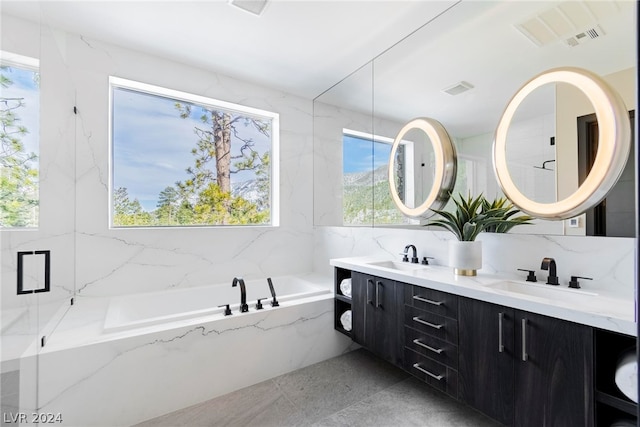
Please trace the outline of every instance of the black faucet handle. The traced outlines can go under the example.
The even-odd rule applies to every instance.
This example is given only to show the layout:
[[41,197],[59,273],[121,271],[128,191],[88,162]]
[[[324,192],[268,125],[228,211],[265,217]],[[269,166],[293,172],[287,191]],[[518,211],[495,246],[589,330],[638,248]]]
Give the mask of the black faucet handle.
[[434,259],[434,257],[432,257],[424,256],[422,260],[421,264],[425,265],[429,265],[429,261],[427,260],[431,259]]
[[403,255],[402,262],[409,262],[409,260],[407,252],[404,252],[399,254]]
[[569,283],[569,287],[572,288],[577,289],[581,288],[579,283],[578,279],[593,280],[592,278],[579,276],[571,276],[571,279]]
[[232,310],[231,312],[230,305],[228,304],[224,304],[217,307],[226,307],[224,311],[224,315],[227,316],[232,315]]
[[257,298],[257,302],[255,306],[256,310],[260,310],[264,308],[263,307],[262,300],[268,299],[266,298],[268,297]]
[[535,275],[535,270],[531,270],[518,268],[517,270],[520,271],[527,272],[528,274],[526,280],[528,282],[537,282],[537,278]]

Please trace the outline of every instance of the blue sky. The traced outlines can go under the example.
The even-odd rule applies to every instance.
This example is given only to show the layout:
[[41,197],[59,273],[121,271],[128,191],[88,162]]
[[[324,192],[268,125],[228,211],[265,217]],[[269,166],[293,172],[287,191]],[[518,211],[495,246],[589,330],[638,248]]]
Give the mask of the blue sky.
[[372,140],[360,138],[348,135],[343,135],[343,173],[348,173],[370,171],[372,167],[376,168],[388,164],[388,159],[391,149],[391,145],[377,142],[373,144],[373,152],[372,149]]
[[[181,119],[173,99],[116,88],[113,95],[113,188],[126,187],[131,199],[137,198],[146,210],[151,211],[156,208],[158,194],[167,187],[188,178],[186,168],[193,165],[195,157],[191,153],[191,149],[196,147],[198,139],[194,131],[194,126],[205,127],[200,120],[203,111],[197,107],[193,108],[189,118]],[[258,152],[263,153],[270,148],[270,139],[260,134],[251,127],[246,128],[240,124],[238,129],[243,137],[252,137],[256,143],[255,148]],[[252,172],[244,172],[232,175],[232,182],[240,182],[254,178]],[[232,141],[232,151],[240,145]]]
[[[0,89],[2,97],[11,98],[24,98],[24,107],[14,112],[20,120],[18,124],[26,127],[28,131],[27,135],[22,136],[21,140],[24,145],[26,152],[30,152],[39,153],[39,116],[40,108],[39,89],[34,80],[35,72],[15,67],[10,67],[2,70],[2,74],[11,79],[13,83],[7,88]],[[37,167],[37,161],[35,166]]]

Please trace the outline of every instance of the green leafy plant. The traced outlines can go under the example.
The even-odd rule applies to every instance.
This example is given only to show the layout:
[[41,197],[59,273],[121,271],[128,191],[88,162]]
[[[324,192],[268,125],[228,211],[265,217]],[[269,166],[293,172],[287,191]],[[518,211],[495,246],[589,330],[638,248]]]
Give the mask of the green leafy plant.
[[502,211],[500,218],[500,222],[487,228],[485,231],[489,232],[506,233],[516,226],[524,224],[531,224],[531,222],[534,218],[528,215],[514,216],[521,212],[508,199],[501,197],[490,202],[484,198],[481,209],[481,213],[495,212]]
[[461,241],[474,241],[481,231],[506,232],[517,225],[528,224],[532,218],[526,215],[514,217],[520,211],[504,199],[500,198],[489,203],[482,194],[474,198],[469,194],[465,199],[460,193],[457,198],[452,194],[451,198],[457,208],[453,212],[431,209],[441,217],[430,221],[425,225],[430,225],[443,228],[451,232]]

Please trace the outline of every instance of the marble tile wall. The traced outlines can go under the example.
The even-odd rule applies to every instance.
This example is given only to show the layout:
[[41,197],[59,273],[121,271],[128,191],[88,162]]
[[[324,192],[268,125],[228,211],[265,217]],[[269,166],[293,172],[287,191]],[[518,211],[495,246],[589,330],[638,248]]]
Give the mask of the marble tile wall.
[[[104,296],[230,281],[235,276],[253,278],[310,271],[312,267],[312,176],[311,101],[207,71],[93,40],[80,35],[56,31],[50,42],[63,54],[62,61],[52,61],[45,53],[44,44],[35,36],[26,47],[3,44],[3,48],[22,51],[32,48],[34,56],[40,57],[43,79],[63,79],[72,86],[63,95],[43,93],[42,118],[52,116],[58,126],[44,130],[41,144],[43,181],[42,185],[43,223],[39,232],[3,233],[3,283],[15,282],[14,252],[28,243],[36,244],[37,249],[51,249],[53,268],[57,270],[56,283],[63,292],[70,294],[75,290],[79,296]],[[109,76],[116,76],[280,113],[280,227],[191,228],[187,229],[110,229],[108,221],[110,169],[109,138]],[[40,32],[39,26],[3,15],[3,29],[13,26],[13,32]],[[71,212],[49,212],[48,203],[64,205]],[[6,294],[5,307],[17,303],[6,285],[2,287]]]
[[[558,275],[562,283],[568,282],[571,275],[592,277],[594,281],[580,281],[584,290],[604,289],[613,296],[633,299],[635,294],[635,239],[629,238],[563,236],[546,236],[482,233],[478,238],[483,244],[483,267],[477,274],[517,274],[517,268],[537,270],[540,277],[545,275],[539,268],[543,257],[552,257],[556,260]],[[398,229],[362,227],[316,227],[314,250],[316,271],[330,272],[329,258],[359,256],[379,256],[383,258],[400,260],[402,251],[407,244],[413,244],[417,247],[419,257],[430,256],[435,258],[432,262],[437,265],[448,265],[448,241],[453,237],[451,233],[444,231],[432,231],[424,229]]]

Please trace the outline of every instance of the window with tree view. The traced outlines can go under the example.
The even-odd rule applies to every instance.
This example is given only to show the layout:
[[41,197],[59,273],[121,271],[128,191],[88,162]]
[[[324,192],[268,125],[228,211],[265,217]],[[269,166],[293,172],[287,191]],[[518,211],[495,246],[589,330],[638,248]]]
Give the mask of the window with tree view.
[[39,83],[38,60],[15,55],[5,52],[0,52],[0,138],[2,146],[0,153],[0,228],[33,228],[38,226],[39,200],[39,163],[38,159],[39,147]]
[[112,223],[113,227],[175,226],[277,225],[277,184],[278,114],[216,100],[111,77],[112,201]]

